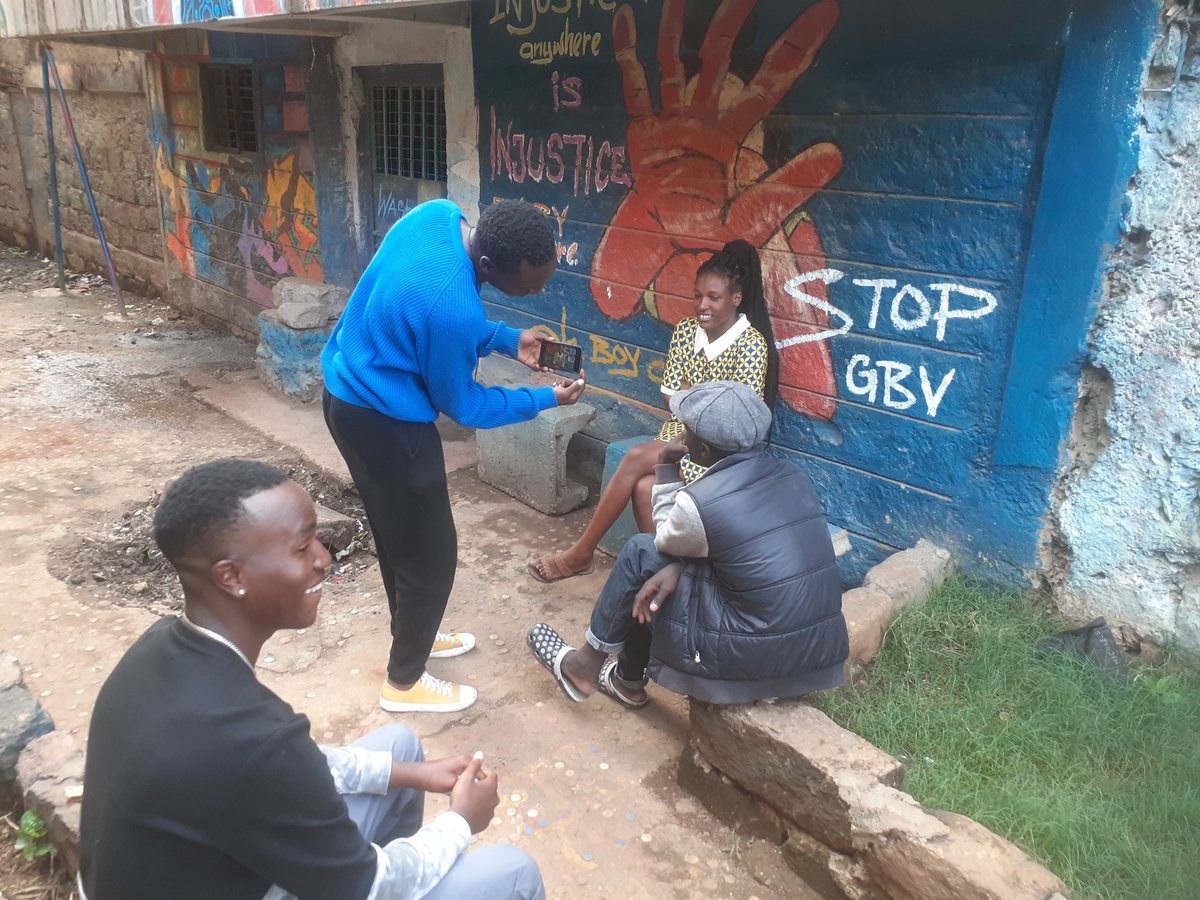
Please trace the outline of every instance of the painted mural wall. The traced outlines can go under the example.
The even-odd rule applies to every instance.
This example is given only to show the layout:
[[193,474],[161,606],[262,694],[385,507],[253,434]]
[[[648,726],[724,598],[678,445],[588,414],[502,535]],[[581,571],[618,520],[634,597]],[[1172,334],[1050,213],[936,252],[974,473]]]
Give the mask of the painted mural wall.
[[[307,41],[272,36],[193,33],[196,52],[163,52],[150,57],[159,82],[154,104],[154,162],[160,193],[166,254],[177,275],[171,289],[189,306],[212,306],[218,318],[240,325],[226,307],[246,309],[241,327],[252,331],[254,309],[272,307],[272,287],[282,276],[297,276],[323,281],[324,273],[314,178],[315,159],[309,134],[309,61],[314,52]],[[203,136],[199,65],[209,62],[255,63],[258,67],[261,107],[260,152],[242,156],[207,150]],[[178,284],[180,277],[195,284]]]
[[541,325],[583,346],[592,383],[656,406],[670,328],[689,312],[696,265],[723,242],[741,236],[761,248],[768,298],[781,354],[782,399],[773,443],[812,474],[833,521],[851,530],[856,550],[845,566],[848,579],[890,551],[927,537],[954,547],[969,567],[1013,578],[1033,560],[1050,479],[1047,472],[1002,472],[991,461],[1020,301],[1048,121],[1061,66],[1067,9],[1064,3],[1027,3],[988,11],[943,1],[924,4],[680,0],[481,0],[473,5],[473,35],[480,115],[481,201],[516,196],[542,205],[558,234],[560,269],[544,296],[525,299],[489,295],[493,314],[517,325]]
[[288,7],[286,0],[128,0],[129,14],[133,27],[157,25],[189,25],[222,18],[244,18],[285,13]]

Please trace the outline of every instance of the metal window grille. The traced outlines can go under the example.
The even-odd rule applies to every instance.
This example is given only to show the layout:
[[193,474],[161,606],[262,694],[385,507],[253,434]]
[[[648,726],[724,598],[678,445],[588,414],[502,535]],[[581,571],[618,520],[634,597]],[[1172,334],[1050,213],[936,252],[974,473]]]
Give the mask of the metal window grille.
[[443,91],[440,87],[420,86],[374,86],[372,90],[373,140],[373,170],[380,174],[443,182],[447,180],[446,145],[446,118]]
[[259,150],[257,106],[257,97],[253,68],[248,66],[208,65],[203,67],[202,77],[204,116],[208,148],[236,152],[254,153]]

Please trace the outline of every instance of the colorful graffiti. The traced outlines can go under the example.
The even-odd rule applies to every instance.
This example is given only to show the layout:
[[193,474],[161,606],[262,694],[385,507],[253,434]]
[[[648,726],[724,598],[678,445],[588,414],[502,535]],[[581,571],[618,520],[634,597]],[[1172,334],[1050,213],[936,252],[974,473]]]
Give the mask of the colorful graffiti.
[[518,0],[494,0],[494,8],[488,21],[489,25],[503,24],[505,31],[512,35],[525,37],[533,33],[539,25],[548,20],[552,23],[553,34],[541,40],[524,40],[520,42],[518,52],[520,59],[533,65],[546,65],[562,60],[595,58],[601,56],[601,48],[605,35],[602,31],[572,26],[572,17],[578,24],[581,14],[595,10],[607,14],[616,8],[616,0],[562,0],[554,3]]
[[[299,149],[275,149],[264,153],[260,164],[241,159],[235,164],[217,154],[199,155],[197,122],[180,123],[160,113],[154,118],[155,162],[159,186],[167,251],[184,275],[214,285],[265,307],[273,306],[272,289],[279,278],[290,275],[321,281],[324,276],[315,190]],[[173,98],[194,96],[196,77],[191,64],[171,62],[166,81]],[[174,103],[177,118],[193,105]],[[186,142],[189,153],[180,149]]]
[[181,23],[193,23],[234,16],[232,0],[179,0],[179,19]]
[[219,19],[232,19],[282,14],[288,12],[286,0],[128,0],[130,20],[135,27],[191,24]]
[[319,237],[316,195],[312,180],[301,171],[299,153],[294,150],[275,157],[267,169],[266,186],[266,207],[260,221],[266,238],[280,246],[292,273],[310,279],[321,280],[323,274],[319,248]]
[[[492,180],[502,177],[515,184],[522,184],[528,179],[531,183],[570,184],[573,196],[599,194],[611,185],[632,185],[626,161],[626,147],[587,133],[565,134],[556,131],[544,136],[515,130],[512,122],[498,122],[494,105],[490,117],[489,157]],[[582,88],[580,79],[573,79]]]

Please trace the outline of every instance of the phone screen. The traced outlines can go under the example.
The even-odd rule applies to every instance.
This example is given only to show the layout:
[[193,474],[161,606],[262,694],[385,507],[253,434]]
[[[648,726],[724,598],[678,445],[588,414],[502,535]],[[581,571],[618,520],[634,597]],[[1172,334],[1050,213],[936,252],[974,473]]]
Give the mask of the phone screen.
[[547,341],[542,343],[539,360],[539,366],[573,374],[578,374],[581,369],[582,361],[582,352],[579,346]]

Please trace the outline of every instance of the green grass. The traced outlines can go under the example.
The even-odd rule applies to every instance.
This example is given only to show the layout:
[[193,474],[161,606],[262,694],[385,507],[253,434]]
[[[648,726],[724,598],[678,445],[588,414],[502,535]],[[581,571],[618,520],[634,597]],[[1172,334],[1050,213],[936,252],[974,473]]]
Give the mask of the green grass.
[[905,789],[926,807],[963,813],[1016,843],[1065,880],[1078,898],[1121,898],[1125,900],[1197,900],[1200,896],[1200,674],[1177,666],[1139,667],[1128,684],[1102,678],[1087,662],[1037,658],[1036,642],[1062,628],[1036,613],[1023,598],[954,578],[921,607],[908,609],[892,623],[873,673],[862,684],[825,696],[821,705],[832,718],[902,760],[907,767]]

